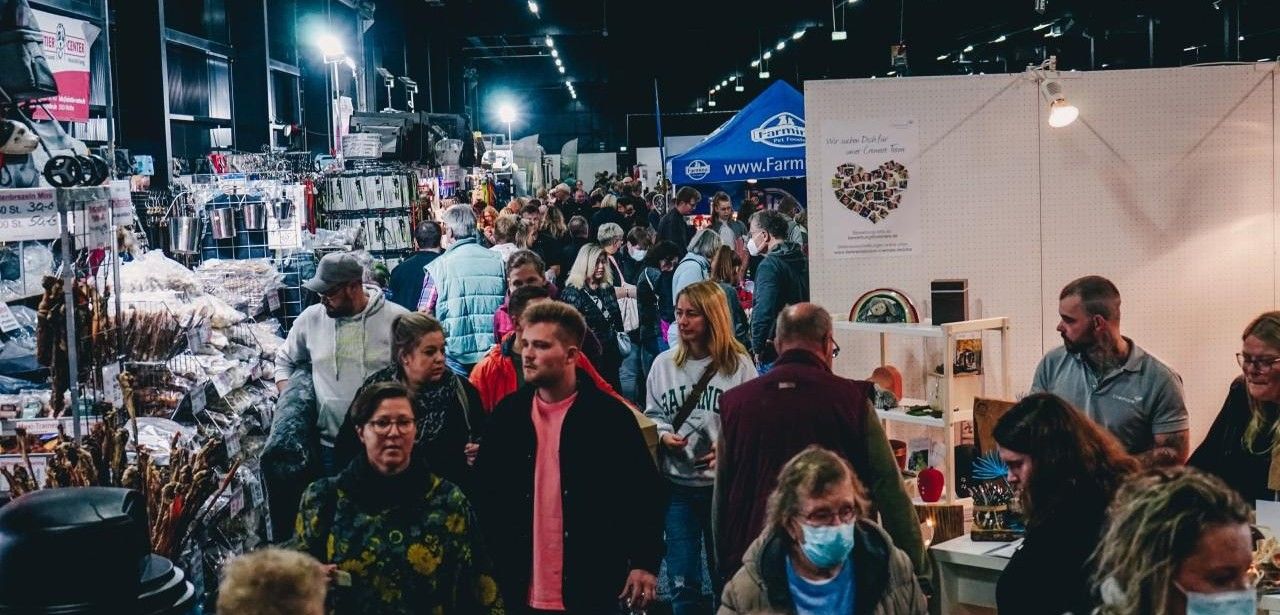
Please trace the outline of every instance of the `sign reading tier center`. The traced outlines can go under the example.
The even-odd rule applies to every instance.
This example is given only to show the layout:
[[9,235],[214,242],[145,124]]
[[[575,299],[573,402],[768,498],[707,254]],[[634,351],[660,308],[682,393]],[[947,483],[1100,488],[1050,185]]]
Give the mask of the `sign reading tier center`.
[[90,51],[100,29],[89,22],[40,11],[33,11],[43,35],[42,51],[56,81],[59,93],[56,97],[46,100],[44,104],[47,114],[38,107],[33,112],[35,119],[55,119],[60,121],[87,122],[89,118],[90,77]]

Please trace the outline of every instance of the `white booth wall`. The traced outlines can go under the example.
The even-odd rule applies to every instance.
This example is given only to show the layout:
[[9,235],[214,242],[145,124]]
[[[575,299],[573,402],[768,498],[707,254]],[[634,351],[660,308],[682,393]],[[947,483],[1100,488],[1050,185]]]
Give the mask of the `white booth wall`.
[[[1010,316],[1012,398],[1026,393],[1039,357],[1062,342],[1056,332],[1058,295],[1063,285],[1081,275],[1098,274],[1114,280],[1122,294],[1121,332],[1174,368],[1183,378],[1195,446],[1219,411],[1230,381],[1240,373],[1235,361],[1243,327],[1257,314],[1277,307],[1276,125],[1278,118],[1274,62],[1246,65],[1059,74],[1068,101],[1080,108],[1080,120],[1060,130],[1047,126],[1048,107],[1034,81],[1024,74],[859,80],[810,81],[805,84],[808,143],[819,144],[838,121],[854,118],[915,119],[919,126],[919,155],[910,161],[912,198],[903,204],[922,208],[920,246],[914,255],[825,258],[823,217],[851,213],[821,206],[820,191],[830,191],[834,165],[812,146],[807,154],[812,298],[844,320],[858,295],[885,286],[905,291],[925,317],[930,313],[929,286],[932,279],[961,278],[969,280],[970,317]],[[878,338],[873,335],[839,333],[838,372],[864,379],[878,362]],[[902,368],[910,396],[923,398],[922,365],[940,362],[937,345],[923,358],[919,340],[899,340],[891,344],[890,361]],[[999,390],[999,337],[987,336],[984,343],[987,392]]]

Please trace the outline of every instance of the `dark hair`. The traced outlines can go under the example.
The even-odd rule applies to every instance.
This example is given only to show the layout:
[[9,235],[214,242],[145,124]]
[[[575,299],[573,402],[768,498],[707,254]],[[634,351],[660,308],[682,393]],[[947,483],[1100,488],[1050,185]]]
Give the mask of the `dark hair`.
[[720,202],[731,202],[731,198],[726,192],[722,191],[718,191],[712,196],[712,200],[713,208],[715,203]]
[[521,214],[541,214],[541,206],[537,199],[530,199],[528,203],[521,208]]
[[506,269],[508,273],[513,270],[526,265],[533,265],[539,273],[545,275],[546,266],[544,260],[534,251],[527,249],[522,249],[512,253],[507,262]]
[[789,236],[788,229],[789,227],[787,218],[777,211],[765,209],[754,213],[751,218],[751,222],[766,232],[772,237],[778,239],[785,239]]
[[522,316],[521,321],[526,328],[532,324],[549,323],[558,325],[560,332],[559,336],[561,340],[573,346],[581,347],[587,331],[585,321],[580,313],[570,305],[557,301],[539,303],[526,308]]
[[993,430],[993,438],[1001,448],[1029,456],[1032,462],[1032,474],[1022,492],[1022,503],[1029,527],[1041,525],[1052,514],[1067,514],[1092,505],[1099,511],[1105,508],[1121,483],[1138,468],[1137,462],[1124,451],[1116,439],[1060,397],[1046,392],[1026,396],[1000,418]]
[[654,241],[654,233],[646,226],[635,226],[626,234],[626,239],[630,244],[646,248],[652,246]]
[[778,212],[788,215],[792,215],[800,211],[802,208],[798,201],[794,197],[787,195],[781,199],[777,207]]
[[[363,387],[353,402],[350,411],[350,417],[354,426],[361,427],[367,423],[376,413],[382,402],[391,399],[403,398],[409,400],[412,398],[406,386],[397,381],[384,381],[370,384]],[[415,404],[410,403],[416,418],[417,410]]]
[[654,267],[659,267],[664,260],[679,258],[682,254],[681,249],[673,242],[664,239],[659,241],[648,250],[645,257],[644,262],[647,266]]
[[675,199],[677,203],[681,202],[696,203],[701,200],[701,193],[696,189],[690,186],[684,186],[677,191]]
[[1087,314],[1091,316],[1096,315],[1101,316],[1108,321],[1117,321],[1120,316],[1120,294],[1117,287],[1109,280],[1101,276],[1093,275],[1079,278],[1067,284],[1060,293],[1060,300],[1065,299],[1070,296],[1079,296]]
[[753,197],[746,197],[739,202],[737,212],[737,219],[741,221],[746,221],[750,219],[750,216],[756,212],[758,208],[758,201]]
[[443,327],[439,321],[430,315],[422,312],[409,312],[398,316],[393,320],[391,331],[391,354],[392,364],[396,366],[399,372],[402,357],[413,351],[424,336],[434,332],[444,333]]
[[550,291],[546,286],[530,285],[526,285],[515,289],[511,293],[508,302],[508,313],[512,318],[519,319],[523,314],[530,301],[542,298],[550,298]]
[[508,213],[505,213],[498,216],[494,222],[493,231],[494,243],[514,243],[522,233],[523,229],[523,221],[519,218]]
[[441,231],[439,223],[431,220],[424,220],[419,223],[415,232],[415,241],[420,249],[433,249],[440,247]]

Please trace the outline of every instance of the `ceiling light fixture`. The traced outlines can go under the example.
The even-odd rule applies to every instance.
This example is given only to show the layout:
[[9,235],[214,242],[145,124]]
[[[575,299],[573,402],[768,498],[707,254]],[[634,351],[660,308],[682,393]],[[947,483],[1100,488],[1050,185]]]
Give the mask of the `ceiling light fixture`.
[[949,58],[951,54],[942,54],[935,59],[938,61],[943,61]]
[[804,36],[806,32],[804,29],[801,29],[792,34],[792,40],[799,40]]
[[712,99],[708,101],[708,105],[711,107],[715,107],[716,105],[716,101]]
[[1032,28],[1033,31],[1039,31],[1049,27],[1051,24],[1052,26],[1051,22],[1049,23],[1045,23],[1039,24]]
[[531,13],[535,15],[539,15],[539,7],[537,3],[533,0],[528,0],[528,7]]
[[762,57],[764,61],[770,60],[772,56],[772,52],[770,51],[766,51],[763,55]]
[[1050,112],[1047,123],[1054,128],[1060,128],[1070,125],[1079,117],[1079,109],[1068,103],[1060,83],[1055,80],[1047,80],[1042,82],[1042,89],[1046,97],[1050,102]]
[[566,70],[565,67],[561,66],[556,67],[561,74],[565,74]]
[[549,35],[544,38],[544,42],[547,47],[555,48],[554,47],[554,42],[552,38]]
[[965,52],[971,52],[975,49],[973,45],[968,45],[962,50]]
[[563,64],[561,60],[557,58],[556,60],[555,58],[555,65],[558,67],[562,66]]
[[775,47],[776,50],[781,51],[785,49],[786,45],[786,41],[784,40],[779,42],[778,42],[776,46]]
[[992,43],[999,43],[1004,42],[1007,40],[1007,36],[1003,35],[1001,35],[992,41],[994,42]]
[[848,36],[847,31],[833,31],[831,34],[831,41],[842,41],[847,40]]
[[559,56],[558,50],[554,49],[551,50],[551,54],[553,58],[558,58]]
[[753,68],[759,67],[760,63],[760,59],[756,59],[752,61],[750,66]]
[[845,27],[847,23],[847,5],[852,3],[852,0],[840,5],[840,11],[842,20],[838,20],[836,11],[839,0],[832,0],[832,24],[831,41],[840,41],[847,40],[848,36]]
[[737,76],[735,83],[735,92],[741,92],[745,91],[745,89],[741,82],[741,76]]

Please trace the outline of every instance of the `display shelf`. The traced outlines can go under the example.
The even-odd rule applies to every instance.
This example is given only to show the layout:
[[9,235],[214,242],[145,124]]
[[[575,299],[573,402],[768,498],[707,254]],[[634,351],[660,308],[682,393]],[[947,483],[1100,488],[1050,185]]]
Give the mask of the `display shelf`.
[[[1009,362],[1009,319],[1005,317],[988,318],[934,325],[928,322],[916,323],[865,323],[844,321],[833,323],[835,331],[863,334],[877,334],[879,338],[881,366],[888,365],[888,338],[892,335],[926,340],[931,339],[943,339],[942,373],[934,372],[931,367],[925,368],[923,382],[927,388],[931,378],[939,379],[936,403],[915,399],[901,399],[899,408],[877,411],[877,416],[887,427],[889,423],[908,424],[942,429],[945,457],[942,464],[946,477],[944,494],[939,504],[950,505],[961,501],[956,496],[955,455],[956,435],[955,425],[973,419],[972,398],[962,402],[960,398],[973,393],[973,386],[957,386],[957,379],[966,379],[973,374],[957,374],[953,371],[956,358],[956,343],[959,335],[991,331],[1000,333],[1001,386],[999,395],[1008,397],[1010,391]],[[905,414],[905,407],[929,405],[943,409],[943,416],[939,418],[931,416],[913,416]]]

